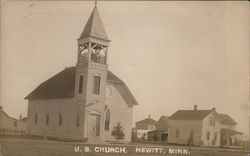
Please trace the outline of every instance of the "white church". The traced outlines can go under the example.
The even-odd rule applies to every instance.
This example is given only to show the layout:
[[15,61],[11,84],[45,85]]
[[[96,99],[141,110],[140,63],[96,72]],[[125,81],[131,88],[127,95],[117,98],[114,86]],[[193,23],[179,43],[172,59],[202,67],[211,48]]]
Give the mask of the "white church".
[[108,69],[107,60],[107,56],[109,44],[110,41],[105,31],[104,26],[97,8],[96,4],[81,35],[77,41],[78,43],[77,62],[75,67],[68,67],[46,81],[42,83],[29,94],[26,98],[28,101],[28,121],[27,130],[30,135],[37,136],[43,136],[60,139],[84,140],[91,141],[112,141],[116,139],[111,134],[113,129],[119,122],[122,127],[125,135],[123,142],[131,142],[133,106],[138,104],[136,100],[129,90],[125,83]]

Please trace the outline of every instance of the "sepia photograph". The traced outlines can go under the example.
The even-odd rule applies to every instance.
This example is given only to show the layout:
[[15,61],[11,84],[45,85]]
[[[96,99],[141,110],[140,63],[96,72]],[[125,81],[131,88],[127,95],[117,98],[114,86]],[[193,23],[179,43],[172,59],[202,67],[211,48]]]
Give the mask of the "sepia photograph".
[[31,1],[27,0],[17,1],[1,0],[0,21],[0,150],[0,156],[107,156],[111,155],[120,156],[124,155],[133,156],[171,156],[187,155],[194,156],[250,156],[250,129],[249,84],[250,18],[248,1],[111,1]]

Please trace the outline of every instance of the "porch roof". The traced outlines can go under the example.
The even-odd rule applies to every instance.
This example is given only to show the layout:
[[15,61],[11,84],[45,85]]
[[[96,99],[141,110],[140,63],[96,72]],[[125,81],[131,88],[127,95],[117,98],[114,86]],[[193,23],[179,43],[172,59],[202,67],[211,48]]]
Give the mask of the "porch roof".
[[232,135],[239,134],[243,134],[243,133],[235,130],[223,128],[221,129],[221,133],[228,133]]

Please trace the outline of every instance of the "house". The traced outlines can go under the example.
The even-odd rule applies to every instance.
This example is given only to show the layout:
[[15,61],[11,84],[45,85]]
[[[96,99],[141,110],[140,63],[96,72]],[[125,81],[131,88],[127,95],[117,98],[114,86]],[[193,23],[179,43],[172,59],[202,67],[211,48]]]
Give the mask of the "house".
[[169,121],[168,116],[161,116],[157,122],[155,123],[156,129],[155,131],[148,132],[148,139],[154,141],[162,141],[166,142],[168,137]]
[[20,115],[20,119],[18,119],[11,117],[3,110],[2,106],[0,106],[0,135],[25,135],[26,131],[26,118],[22,118]]
[[152,119],[149,114],[148,118],[141,120],[135,123],[136,125],[136,129],[139,129],[152,131],[156,129],[156,120]]
[[215,108],[208,110],[198,110],[196,104],[193,110],[179,110],[169,117],[169,124],[170,128],[169,129],[168,142],[178,144],[187,144],[207,146],[231,146],[240,145],[240,141],[242,133],[235,130],[236,122],[228,115],[224,114],[220,114],[216,112]]
[[151,118],[149,114],[149,117],[145,119],[141,120],[137,122],[136,123],[136,128],[133,129],[134,137],[140,140],[157,141],[167,141],[169,125],[168,121],[168,117],[166,116],[161,116],[159,120],[157,121]]
[[109,141],[114,141],[115,139],[112,135],[113,130],[119,123],[122,127],[125,135],[124,142],[130,142],[132,129],[132,120],[133,106],[138,104],[136,100],[125,83],[108,69],[107,58],[109,43],[110,41],[107,35],[102,21],[96,5],[95,6],[80,36],[77,41],[78,48],[76,66],[66,68],[46,81],[42,83],[29,94],[26,98],[28,101],[28,131],[30,135],[73,140],[84,140],[96,142]]
[[133,139],[135,140],[139,139],[140,140],[148,140],[148,132],[156,130],[156,120],[152,119],[149,114],[148,118],[141,120],[135,123],[136,126],[133,130]]

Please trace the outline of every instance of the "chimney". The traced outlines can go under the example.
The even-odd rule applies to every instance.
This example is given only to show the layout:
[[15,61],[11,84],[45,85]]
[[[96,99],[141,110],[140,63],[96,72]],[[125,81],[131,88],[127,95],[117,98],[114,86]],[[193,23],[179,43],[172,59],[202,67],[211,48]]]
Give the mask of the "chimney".
[[150,113],[148,117],[150,119],[151,118]]
[[217,108],[212,108],[213,111],[217,110],[215,109]]
[[197,111],[197,105],[194,105],[194,110]]

